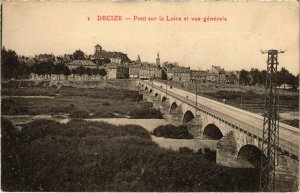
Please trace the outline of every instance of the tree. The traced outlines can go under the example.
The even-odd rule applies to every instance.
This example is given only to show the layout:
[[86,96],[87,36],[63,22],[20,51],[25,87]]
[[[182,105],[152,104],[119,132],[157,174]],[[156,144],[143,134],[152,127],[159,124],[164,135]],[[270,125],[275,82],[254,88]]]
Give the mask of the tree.
[[283,66],[280,71],[277,74],[277,83],[278,85],[282,85],[283,83],[284,87],[284,90],[286,84],[290,85],[294,88],[298,85],[297,78],[296,76],[295,76],[286,69]]
[[72,69],[72,73],[75,74],[79,74],[80,76],[86,73],[86,68],[82,67],[84,66],[80,66],[74,69]]
[[239,77],[240,84],[245,85],[249,85],[251,82],[252,78],[249,72],[249,71],[242,69],[240,73],[240,79]]
[[2,51],[1,52],[1,56],[2,60],[1,65],[1,72],[2,78],[7,79],[13,78],[17,78],[20,74],[19,68],[20,64],[18,60],[18,58],[16,52],[12,50],[7,50],[3,47]]
[[55,67],[54,70],[54,74],[59,74],[70,75],[70,71],[67,65],[63,64],[64,63],[60,63],[54,66]]
[[80,50],[76,50],[73,54],[74,61],[75,60],[85,60],[85,56],[84,52],[83,52],[79,49]]
[[105,69],[99,69],[99,73],[97,73],[101,76],[105,76],[107,73]]
[[261,84],[264,85],[266,84],[266,80],[267,72],[266,70],[262,70],[261,73]]
[[250,74],[252,77],[252,85],[262,84],[262,75],[260,71],[256,68],[251,68],[250,73]]
[[53,74],[54,72],[54,64],[50,62],[46,61],[44,62],[43,62],[36,64],[31,67],[31,71],[34,73],[39,74],[37,75]]

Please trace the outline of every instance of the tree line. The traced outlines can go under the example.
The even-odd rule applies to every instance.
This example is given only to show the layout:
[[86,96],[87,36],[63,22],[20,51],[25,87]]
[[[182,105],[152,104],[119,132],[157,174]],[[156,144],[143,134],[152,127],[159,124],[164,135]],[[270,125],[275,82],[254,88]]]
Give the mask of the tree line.
[[[257,68],[251,68],[250,72],[244,69],[241,70],[239,78],[239,83],[242,85],[265,85],[266,82],[267,72],[266,70],[259,71]],[[296,76],[289,72],[286,68],[283,67],[276,73],[277,77],[277,86],[283,85],[285,84],[290,85],[294,88],[297,88],[295,87],[299,86],[299,72]]]
[[70,70],[68,66],[64,63],[60,63],[56,64],[50,61],[43,61],[41,62],[35,61],[35,63],[31,66],[19,61],[16,52],[12,50],[6,50],[4,47],[1,52],[1,59],[2,57],[1,66],[1,71],[2,79],[9,79],[14,78],[18,79],[30,77],[29,76],[30,73],[34,73],[39,75],[50,74],[62,74],[66,75],[75,74],[84,75],[82,74],[95,75],[99,75],[104,76],[107,74],[106,73],[105,69],[94,69],[86,68],[82,66],[80,66],[74,69]]

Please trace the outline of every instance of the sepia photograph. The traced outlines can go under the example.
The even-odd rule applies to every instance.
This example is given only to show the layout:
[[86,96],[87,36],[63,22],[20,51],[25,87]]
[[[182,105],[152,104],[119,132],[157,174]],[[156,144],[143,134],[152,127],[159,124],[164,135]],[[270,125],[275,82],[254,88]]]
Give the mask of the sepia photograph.
[[1,2],[1,191],[8,192],[299,192],[299,1],[293,1],[90,1],[12,1]]

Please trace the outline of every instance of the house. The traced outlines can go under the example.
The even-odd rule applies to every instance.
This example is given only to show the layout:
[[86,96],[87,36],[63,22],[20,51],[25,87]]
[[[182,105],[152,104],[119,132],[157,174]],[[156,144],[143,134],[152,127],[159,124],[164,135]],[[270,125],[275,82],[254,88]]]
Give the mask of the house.
[[171,80],[175,82],[190,82],[191,80],[191,72],[190,68],[180,67],[174,67],[172,68],[167,68],[167,76],[168,80]]
[[206,82],[215,83],[217,83],[219,81],[219,77],[217,73],[211,72],[208,71],[206,75]]
[[225,73],[226,77],[226,84],[239,84],[239,75],[238,71],[229,71],[231,72],[227,72]]
[[144,79],[162,79],[163,77],[163,73],[164,73],[162,68],[153,64],[142,64],[144,65],[140,68],[139,73],[139,78]]
[[192,71],[191,74],[191,82],[195,82],[197,81],[199,83],[205,83],[206,81],[206,80],[208,73],[207,71]]
[[108,65],[107,72],[108,72],[107,75],[108,79],[125,79],[129,78],[129,67],[125,66],[122,66],[117,64],[113,64],[109,66]]
[[214,74],[218,75],[217,76],[217,78],[216,82],[220,83],[221,84],[227,83],[226,82],[226,74],[224,69],[219,66],[216,66],[212,65],[212,67],[209,71],[209,73]]
[[133,65],[128,66],[129,70],[129,78],[138,78],[139,76],[139,72],[141,69],[141,65],[137,64]]
[[93,62],[89,60],[75,60],[71,62],[66,65],[68,66],[70,70],[74,69],[80,66],[87,68],[89,68],[93,69],[97,68],[97,64],[96,64]]

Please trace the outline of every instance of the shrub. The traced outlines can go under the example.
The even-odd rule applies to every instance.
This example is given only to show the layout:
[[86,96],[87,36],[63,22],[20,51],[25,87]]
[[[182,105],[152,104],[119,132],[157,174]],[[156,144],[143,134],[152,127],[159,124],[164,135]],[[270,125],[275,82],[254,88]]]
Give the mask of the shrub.
[[209,148],[205,148],[204,151],[204,158],[208,160],[213,161],[215,162],[216,160],[216,151],[212,150]]
[[178,126],[174,126],[174,125],[169,124],[167,125],[163,125],[158,127],[154,129],[152,134],[158,137],[162,137],[178,139],[192,139],[193,137],[191,134],[190,135],[187,129],[187,126],[182,125]]
[[163,117],[162,113],[158,110],[151,108],[147,107],[145,108],[140,108],[129,111],[129,112],[126,114],[132,118],[139,119],[159,119],[163,118]]
[[58,135],[58,134],[60,131],[60,125],[58,122],[51,120],[44,120],[43,119],[39,120],[33,121],[25,125],[22,129],[20,133],[21,138],[23,142],[30,142],[36,139],[43,138],[49,135]]
[[77,108],[76,108],[72,110],[71,109],[70,116],[72,118],[85,118],[89,117],[89,112],[85,110]]

